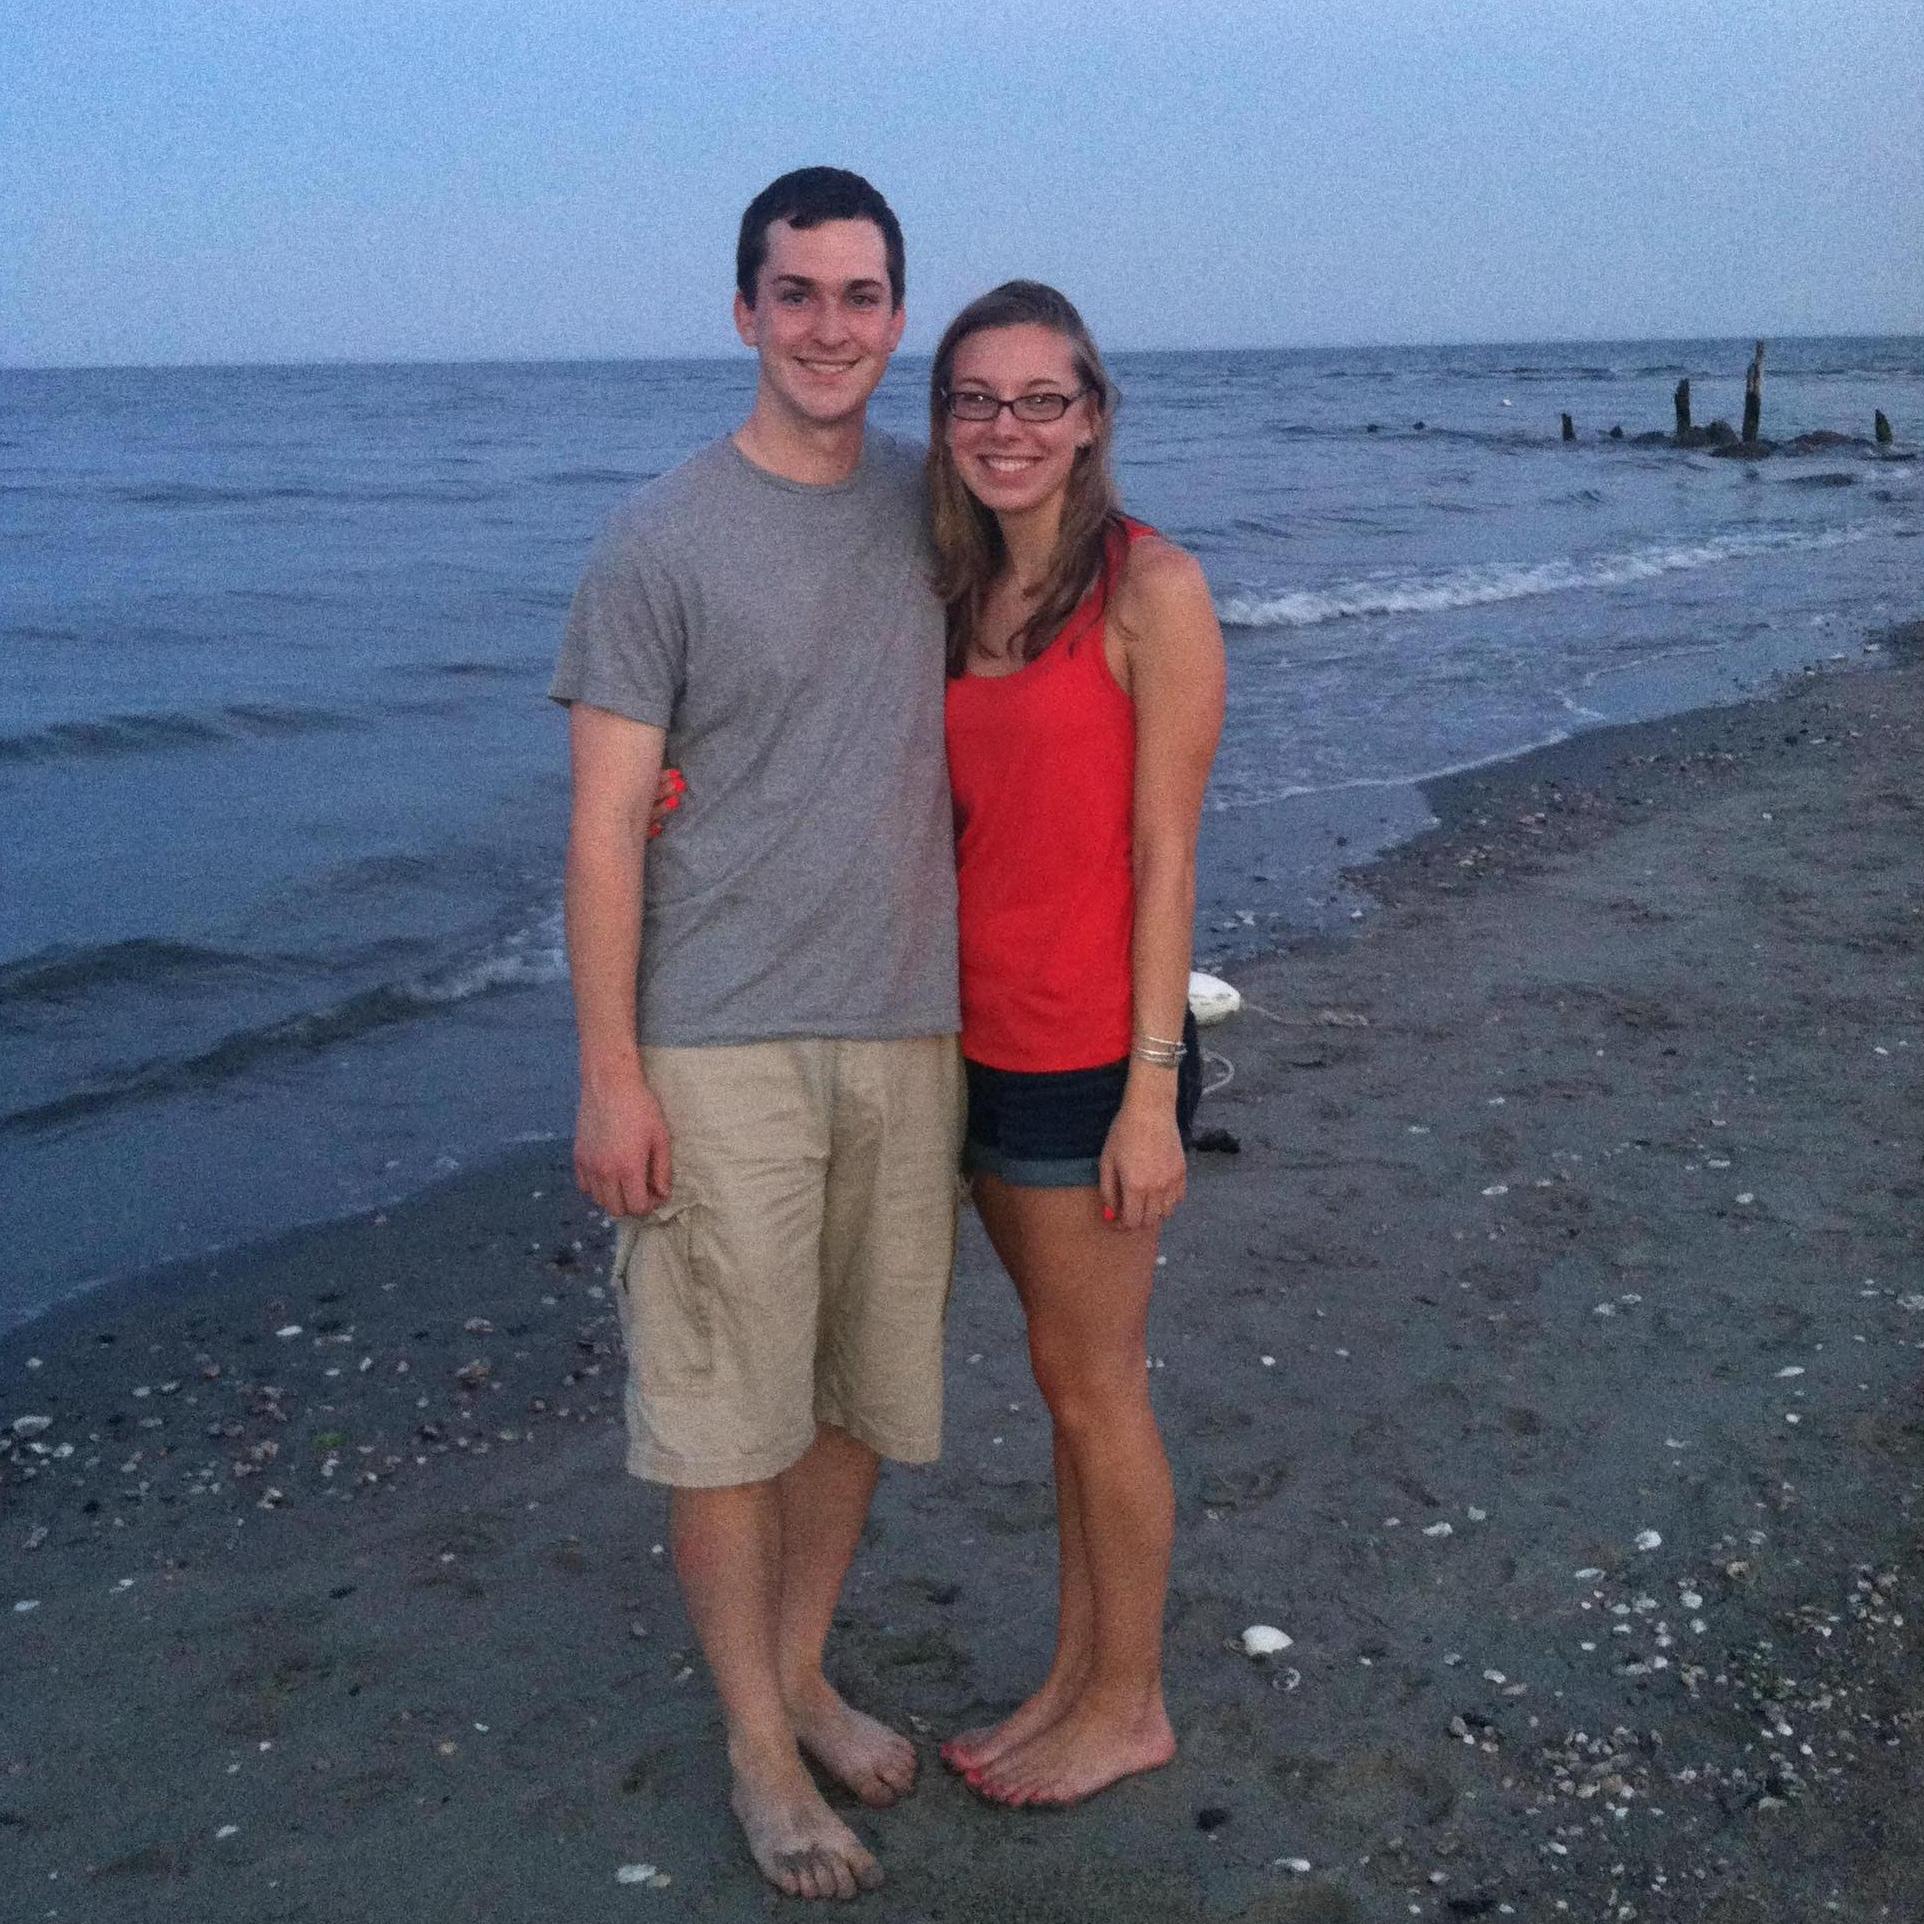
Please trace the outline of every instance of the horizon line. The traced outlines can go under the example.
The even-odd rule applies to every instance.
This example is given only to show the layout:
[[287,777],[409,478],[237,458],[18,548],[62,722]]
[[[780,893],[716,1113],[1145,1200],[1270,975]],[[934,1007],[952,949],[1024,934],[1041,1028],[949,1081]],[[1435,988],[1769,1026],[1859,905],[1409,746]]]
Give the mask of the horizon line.
[[[600,366],[753,364],[753,350],[738,348],[731,351],[672,353],[594,353],[356,356],[344,355],[297,359],[288,358],[79,361],[0,361],[0,373],[174,372],[257,371],[340,368]],[[1754,333],[1533,336],[1500,336],[1483,339],[1329,340],[1117,348],[1108,350],[1109,357],[1364,352],[1541,347],[1597,347],[1651,344],[1840,341],[1924,341],[1924,327],[1916,330],[1877,331],[1845,330],[1799,333]],[[932,359],[933,348],[898,348],[893,361]]]

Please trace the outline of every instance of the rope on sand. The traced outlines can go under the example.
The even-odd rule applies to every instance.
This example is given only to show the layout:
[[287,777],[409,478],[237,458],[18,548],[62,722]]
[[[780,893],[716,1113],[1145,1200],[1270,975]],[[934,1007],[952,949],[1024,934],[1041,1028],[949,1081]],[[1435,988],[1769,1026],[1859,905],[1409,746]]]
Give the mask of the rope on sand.
[[1231,1059],[1205,1048],[1202,1053],[1202,1059],[1206,1069],[1213,1067],[1221,1070],[1221,1075],[1217,1079],[1205,1082],[1202,1093],[1206,1097],[1217,1093],[1228,1086],[1234,1077],[1235,1067]]

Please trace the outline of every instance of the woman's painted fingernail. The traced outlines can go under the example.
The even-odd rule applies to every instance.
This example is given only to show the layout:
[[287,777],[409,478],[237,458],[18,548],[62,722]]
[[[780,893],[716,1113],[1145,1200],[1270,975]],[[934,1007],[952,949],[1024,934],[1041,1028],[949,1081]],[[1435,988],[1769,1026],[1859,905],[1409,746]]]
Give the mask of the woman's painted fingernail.
[[1105,1204],[1102,1212],[1105,1221],[1113,1222],[1116,1218],[1115,1211]]

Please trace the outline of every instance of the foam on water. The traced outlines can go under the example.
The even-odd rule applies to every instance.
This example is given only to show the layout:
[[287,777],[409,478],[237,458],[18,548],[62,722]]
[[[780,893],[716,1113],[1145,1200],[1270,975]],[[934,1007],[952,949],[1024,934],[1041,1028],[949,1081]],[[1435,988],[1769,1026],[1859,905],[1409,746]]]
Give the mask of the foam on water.
[[1447,570],[1430,577],[1391,577],[1341,583],[1326,590],[1294,590],[1270,596],[1232,596],[1218,606],[1219,617],[1226,628],[1302,627],[1367,615],[1433,613],[1590,589],[1620,587],[1674,573],[1713,567],[1760,556],[1836,547],[1867,538],[1869,529],[1847,527],[1812,531],[1787,530],[1727,536],[1687,545],[1663,545],[1587,558],[1561,557],[1537,563],[1483,565]]

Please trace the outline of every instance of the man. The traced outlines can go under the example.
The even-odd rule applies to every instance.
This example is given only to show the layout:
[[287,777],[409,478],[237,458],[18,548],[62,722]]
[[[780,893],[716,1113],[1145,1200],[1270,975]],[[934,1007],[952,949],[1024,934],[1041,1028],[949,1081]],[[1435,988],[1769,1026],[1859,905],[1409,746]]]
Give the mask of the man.
[[[735,1811],[762,1873],[791,1896],[847,1898],[882,1881],[875,1859],[816,1791],[803,1752],[876,1808],[912,1787],[916,1754],[904,1738],[846,1704],[822,1674],[825,1637],[876,1483],[879,1456],[926,1462],[939,1448],[942,1317],[953,1255],[960,1118],[952,836],[942,737],[943,618],[928,585],[919,458],[865,426],[866,406],[904,329],[900,224],[869,183],[840,169],[806,168],[776,180],[746,210],[739,237],[734,322],[760,361],[754,408],[740,428],[643,491],[611,523],[576,595],[552,693],[569,704],[574,793],[567,868],[567,929],[581,1049],[577,1179],[620,1223],[614,1270],[629,1348],[629,1470],[670,1485],[674,1565],[724,1709]],[[683,770],[691,803],[653,846],[646,827],[665,759]]]

